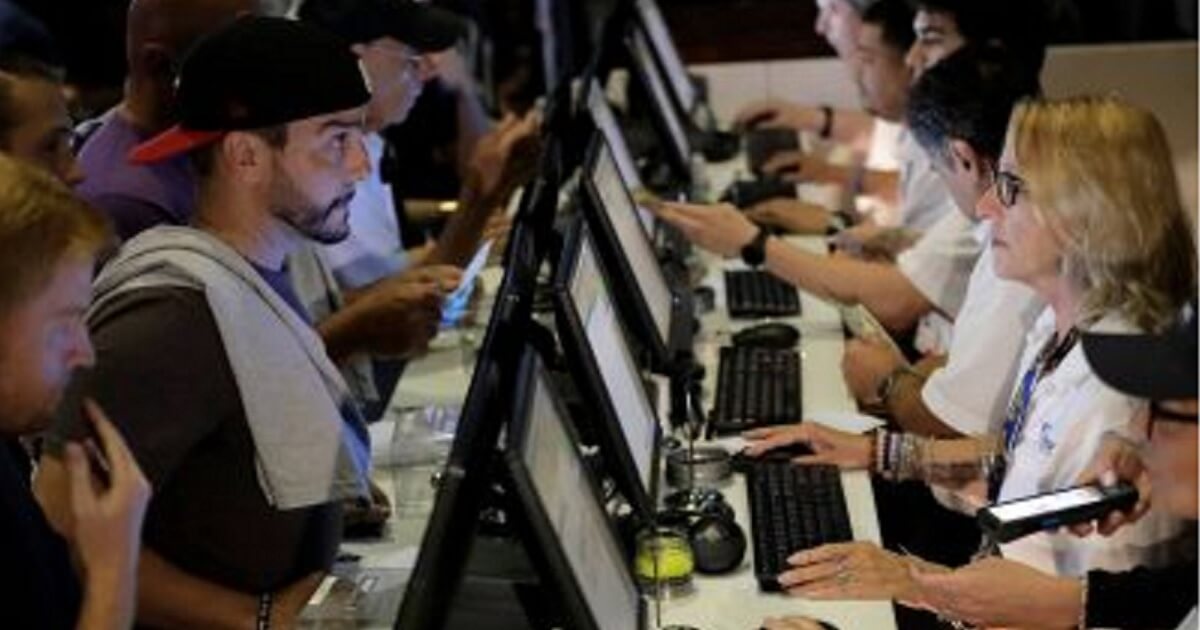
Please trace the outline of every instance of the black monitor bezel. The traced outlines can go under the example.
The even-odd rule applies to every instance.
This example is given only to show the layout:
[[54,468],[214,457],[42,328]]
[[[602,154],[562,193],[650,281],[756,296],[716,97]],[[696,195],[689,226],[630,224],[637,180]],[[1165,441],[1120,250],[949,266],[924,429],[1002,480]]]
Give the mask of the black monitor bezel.
[[[477,359],[448,458],[442,472],[432,511],[424,532],[416,561],[392,627],[407,630],[437,630],[446,626],[450,612],[448,603],[453,600],[465,571],[478,525],[479,516],[497,463],[499,438],[507,419],[495,409],[505,408],[521,349],[525,344],[527,327],[532,320],[533,293],[542,256],[536,233],[539,227],[533,222],[520,222],[514,226],[505,258],[505,271]],[[531,206],[545,202],[544,189],[530,188],[523,199],[524,211],[537,215]]]
[[[586,197],[582,206],[604,269],[611,284],[621,318],[643,352],[647,352],[650,366],[659,371],[671,365],[673,360],[673,332],[676,328],[675,318],[679,316],[676,304],[677,298],[669,276],[662,267],[655,251],[654,243],[638,216],[633,217],[659,269],[671,301],[665,339],[661,336],[645,296],[621,245],[620,240],[604,206],[603,198],[590,176],[602,151],[612,152],[601,135],[595,134],[589,144],[580,173],[581,185]],[[636,213],[636,203],[621,179],[622,188],[629,201],[629,205]]]
[[[555,315],[559,341],[569,370],[577,387],[587,398],[601,429],[598,433],[602,455],[608,464],[608,471],[629,503],[647,523],[653,519],[658,494],[663,433],[657,414],[655,401],[650,400],[647,392],[642,388],[654,422],[654,443],[650,463],[649,486],[643,486],[632,452],[632,446],[627,441],[611,394],[600,370],[599,363],[588,340],[585,323],[579,319],[571,285],[574,272],[585,242],[592,243],[600,273],[614,310],[614,314],[627,346],[629,337],[620,315],[619,309],[586,224],[575,220],[568,229],[566,241],[554,282]],[[636,353],[630,348],[631,355],[636,359]]]
[[[535,381],[544,371],[537,353],[528,348],[521,358],[516,376],[504,455],[506,479],[522,508],[514,516],[514,524],[522,531],[530,559],[538,570],[542,585],[555,591],[560,597],[563,611],[567,616],[568,627],[584,630],[601,630],[598,620],[594,618],[561,543],[543,507],[521,453],[533,400]],[[589,494],[604,515],[608,514],[600,490],[577,449],[581,442],[565,406],[547,380],[551,404],[555,405],[564,428],[580,459],[580,465],[588,479]],[[638,591],[636,628],[645,628],[647,619],[646,603]],[[621,550],[620,539],[609,517],[603,526],[610,534],[616,547]],[[630,560],[623,563],[627,577],[637,592],[637,584]]]
[[700,94],[691,80],[668,26],[664,18],[661,25],[667,38],[667,42],[660,42],[665,46],[669,46],[674,58],[679,61],[678,70],[680,74],[678,80],[689,84],[692,99],[691,103],[686,102],[685,95],[681,94],[675,75],[667,62],[667,53],[652,34],[652,30],[645,13],[638,4],[642,2],[653,4],[656,12],[662,17],[661,8],[655,0],[628,0],[631,4],[631,11],[645,36],[679,112],[684,114],[683,118],[688,121],[692,120],[692,116],[700,104]]
[[[631,186],[644,187],[635,157],[630,149],[629,144],[602,87],[596,79],[592,78],[584,83],[583,108],[590,123],[589,128],[591,132],[599,135],[604,138],[614,156],[619,171],[621,171],[620,160],[616,159],[616,149],[613,141],[619,142],[630,162],[632,182],[622,172],[622,177],[627,187]],[[600,106],[606,109],[606,115],[611,117],[612,129],[606,131],[607,125],[601,124],[593,106],[593,99],[602,102]],[[645,217],[638,217],[649,234],[654,234],[659,227],[657,218],[650,214]]]
[[[658,133],[660,142],[666,149],[666,156],[672,169],[681,180],[691,180],[691,154],[696,152],[690,134],[692,129],[690,117],[681,115],[677,107],[666,77],[662,76],[653,46],[638,20],[630,20],[626,30],[624,40],[630,67],[640,84],[651,111],[652,124]],[[652,73],[656,74],[664,89],[667,102],[663,103],[654,97]],[[680,146],[676,141],[666,116],[673,116],[681,128],[681,140],[685,146]],[[651,67],[646,67],[637,51],[639,37],[651,57],[648,61]]]

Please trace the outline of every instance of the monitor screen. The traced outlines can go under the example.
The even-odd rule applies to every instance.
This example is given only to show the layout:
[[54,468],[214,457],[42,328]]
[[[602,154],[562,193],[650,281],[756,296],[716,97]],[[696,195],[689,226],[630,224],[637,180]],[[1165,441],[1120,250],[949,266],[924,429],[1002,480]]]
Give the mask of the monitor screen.
[[[634,158],[628,147],[623,133],[599,83],[594,80],[589,84],[587,101],[589,111],[594,123],[611,150],[618,170],[628,190],[636,190],[643,187]],[[653,233],[655,222],[653,214],[638,204],[639,220],[648,233]]]
[[635,625],[639,617],[640,596],[628,568],[627,561],[608,521],[608,517],[591,482],[586,468],[540,366],[533,381],[532,400],[528,406],[524,435],[519,447],[520,455],[534,491],[594,623],[603,630],[627,630]]
[[688,76],[677,49],[670,35],[664,19],[655,0],[635,0],[637,12],[666,75],[678,103],[683,111],[689,116],[694,112],[697,99],[695,88]]
[[618,242],[618,246],[626,261],[653,321],[656,333],[664,346],[669,343],[673,297],[650,240],[639,220],[636,206],[628,190],[621,179],[611,152],[604,142],[600,142],[589,176],[599,197],[599,201]]
[[640,69],[640,73],[647,85],[645,87],[653,103],[653,107],[661,118],[679,158],[686,161],[691,157],[691,149],[685,126],[667,90],[664,79],[659,72],[650,46],[641,30],[636,28],[631,30],[631,49],[634,56],[634,62]]
[[653,491],[654,457],[657,438],[657,420],[632,354],[625,339],[606,281],[600,271],[590,239],[586,233],[582,236],[570,283],[573,307],[578,321],[582,323],[587,342],[599,371],[604,388],[636,470],[638,479],[645,494],[650,497]]

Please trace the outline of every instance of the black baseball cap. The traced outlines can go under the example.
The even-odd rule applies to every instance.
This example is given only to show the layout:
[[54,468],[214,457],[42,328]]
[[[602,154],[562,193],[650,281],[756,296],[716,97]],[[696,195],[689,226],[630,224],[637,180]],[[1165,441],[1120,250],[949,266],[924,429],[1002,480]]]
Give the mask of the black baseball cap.
[[298,12],[298,18],[322,27],[352,43],[363,43],[389,36],[421,52],[435,52],[451,48],[466,31],[465,22],[452,12],[409,0],[305,0]]
[[226,132],[257,129],[363,106],[371,97],[366,78],[356,55],[337,37],[309,24],[283,18],[247,15],[203,38],[183,60],[176,87],[179,124],[136,147],[128,155],[132,162],[142,164],[168,159],[217,140]]
[[1198,386],[1197,363],[1197,303],[1194,298],[1180,313],[1172,328],[1161,334],[1084,334],[1082,339],[1085,354],[1092,368],[1102,381],[1117,390],[1130,395],[1151,400],[1181,400],[1197,398]]

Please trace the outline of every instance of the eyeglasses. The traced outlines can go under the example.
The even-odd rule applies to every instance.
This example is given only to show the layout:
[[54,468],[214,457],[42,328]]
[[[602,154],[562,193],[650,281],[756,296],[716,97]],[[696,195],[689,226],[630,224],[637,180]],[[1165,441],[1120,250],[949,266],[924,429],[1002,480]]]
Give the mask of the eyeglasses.
[[1013,173],[1001,170],[996,170],[994,177],[997,197],[1001,204],[1006,208],[1011,208],[1016,202],[1017,197],[1022,191],[1026,189],[1026,183],[1020,177]]
[[1196,413],[1186,413],[1173,411],[1164,407],[1157,401],[1151,401],[1149,407],[1149,416],[1147,426],[1147,436],[1152,435],[1155,423],[1160,420],[1167,421],[1197,423],[1198,417]]

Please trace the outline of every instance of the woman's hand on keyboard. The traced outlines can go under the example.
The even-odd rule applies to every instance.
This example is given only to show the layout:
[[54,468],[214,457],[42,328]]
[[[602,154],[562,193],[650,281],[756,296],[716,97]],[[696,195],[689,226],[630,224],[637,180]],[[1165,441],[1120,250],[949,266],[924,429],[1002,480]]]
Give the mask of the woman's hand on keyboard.
[[814,453],[810,455],[801,455],[792,460],[799,464],[820,464],[835,465],[844,469],[865,469],[870,465],[874,440],[869,436],[840,431],[812,421],[757,429],[742,434],[747,441],[746,454],[754,458],[774,449],[796,444],[806,444]]
[[924,571],[945,570],[910,556],[903,556],[883,549],[874,543],[857,541],[846,543],[833,543],[793,554],[788,560],[792,568],[779,575],[779,582],[788,594],[813,599],[894,599],[901,602],[918,603],[918,589],[912,577],[912,565]]

